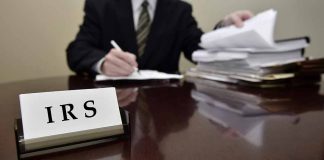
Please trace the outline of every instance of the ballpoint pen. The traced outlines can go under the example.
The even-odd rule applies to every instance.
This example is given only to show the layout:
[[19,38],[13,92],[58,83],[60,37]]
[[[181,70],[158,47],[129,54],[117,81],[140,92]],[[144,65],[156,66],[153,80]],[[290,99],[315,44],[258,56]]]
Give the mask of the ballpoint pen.
[[[110,41],[110,42],[112,46],[116,49],[120,51],[123,51],[117,43],[113,40]],[[138,72],[139,74],[139,71],[137,67],[134,67],[134,72]]]

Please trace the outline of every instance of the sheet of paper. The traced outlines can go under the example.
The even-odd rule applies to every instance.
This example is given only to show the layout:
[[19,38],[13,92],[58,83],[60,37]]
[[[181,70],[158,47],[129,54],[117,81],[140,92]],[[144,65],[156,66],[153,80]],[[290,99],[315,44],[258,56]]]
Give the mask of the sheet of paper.
[[215,52],[219,51],[224,52],[224,51],[229,52],[241,52],[258,53],[279,53],[296,50],[300,50],[309,46],[309,43],[306,37],[302,37],[294,40],[288,40],[275,43],[275,44],[273,48],[213,48],[208,50]]
[[163,79],[182,79],[183,77],[183,75],[173,74],[169,74],[161,72],[150,70],[139,70],[138,72],[134,72],[134,73],[128,76],[116,77],[111,77],[103,75],[97,75],[96,77],[96,81],[116,80],[146,80]]
[[239,59],[245,59],[248,57],[249,53],[245,52],[212,52],[205,50],[198,50],[194,52],[192,56],[193,61],[198,62],[206,62],[223,61],[227,61]]
[[266,49],[273,48],[274,44],[273,35],[277,12],[273,8],[257,15],[251,19],[244,22],[244,26],[242,28],[238,28],[234,26],[231,26],[223,28],[204,34],[201,39],[201,46],[206,49],[211,50],[217,48],[259,48]]

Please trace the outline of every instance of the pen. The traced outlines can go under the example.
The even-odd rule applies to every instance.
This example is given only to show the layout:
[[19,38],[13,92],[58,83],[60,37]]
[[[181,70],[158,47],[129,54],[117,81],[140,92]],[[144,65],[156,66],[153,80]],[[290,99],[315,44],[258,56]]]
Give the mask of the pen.
[[111,45],[116,49],[120,51],[123,51],[119,46],[114,40],[111,40]]
[[[113,40],[110,41],[112,42],[110,42],[112,46],[116,49],[120,51],[123,51],[117,43]],[[134,71],[137,72],[138,72],[138,68],[136,67],[134,67]]]

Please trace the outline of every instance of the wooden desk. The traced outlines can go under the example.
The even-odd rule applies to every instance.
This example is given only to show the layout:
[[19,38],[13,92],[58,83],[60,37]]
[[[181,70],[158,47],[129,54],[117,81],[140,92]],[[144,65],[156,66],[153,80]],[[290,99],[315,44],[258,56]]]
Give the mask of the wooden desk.
[[[83,77],[71,76],[17,82],[0,85],[0,159],[7,160],[16,159],[16,153],[13,126],[15,118],[20,118],[18,94],[25,93],[101,87],[115,85],[119,88],[118,92],[121,104],[130,111],[132,132],[129,140],[121,141],[88,147],[34,158],[35,159],[76,159],[80,160],[92,159],[159,160],[244,160],[262,160],[266,159],[277,160],[324,160],[324,97],[319,95],[317,86],[288,89],[280,89],[266,93],[260,90],[249,91],[245,90],[244,92],[254,93],[255,96],[283,96],[284,111],[289,114],[266,116],[248,123],[242,122],[234,122],[230,117],[228,122],[221,120],[222,124],[201,114],[199,107],[191,95],[196,88],[194,84],[186,82],[159,82],[128,84],[95,84],[89,79]],[[271,110],[272,108],[265,103],[261,106]]]

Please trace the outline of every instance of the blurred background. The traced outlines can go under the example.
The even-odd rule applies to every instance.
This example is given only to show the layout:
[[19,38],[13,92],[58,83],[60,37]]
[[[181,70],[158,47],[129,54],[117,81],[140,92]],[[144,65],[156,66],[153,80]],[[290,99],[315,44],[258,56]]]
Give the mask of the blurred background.
[[[0,0],[0,72],[1,74],[0,83],[65,75],[73,74],[69,69],[66,62],[66,55],[65,50],[69,42],[73,40],[77,32],[82,21],[84,0],[30,0],[26,1],[20,0]],[[201,28],[206,32],[211,31],[216,23],[226,15],[237,10],[248,9],[256,13],[272,8],[278,10],[278,19],[275,34],[276,39],[288,38],[307,35],[311,37],[311,45],[306,51],[306,55],[314,57],[324,57],[323,51],[324,33],[322,30],[324,26],[323,10],[324,0],[273,0],[269,1],[263,0],[229,0],[225,1],[217,0],[186,0],[193,5],[194,14]],[[182,58],[180,67],[182,72],[193,65]]]

